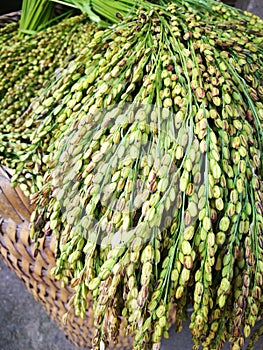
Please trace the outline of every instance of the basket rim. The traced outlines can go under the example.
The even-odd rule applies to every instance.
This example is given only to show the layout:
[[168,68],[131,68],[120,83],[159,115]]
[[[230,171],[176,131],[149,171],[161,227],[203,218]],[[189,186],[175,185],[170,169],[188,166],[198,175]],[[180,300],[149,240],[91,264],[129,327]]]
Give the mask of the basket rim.
[[0,15],[0,21],[3,17],[4,19],[7,18],[11,19],[13,17],[21,16],[21,10],[17,10],[19,11],[14,11],[9,13]]
[[7,24],[14,23],[18,22],[21,16],[21,10],[18,10],[13,12],[1,15],[0,16],[0,28],[3,27],[5,27]]

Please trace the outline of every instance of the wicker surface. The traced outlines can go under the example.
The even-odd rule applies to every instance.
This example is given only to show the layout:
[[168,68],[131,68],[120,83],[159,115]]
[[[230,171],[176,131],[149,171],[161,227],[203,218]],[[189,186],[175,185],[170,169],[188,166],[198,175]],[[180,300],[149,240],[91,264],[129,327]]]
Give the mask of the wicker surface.
[[55,320],[58,325],[69,339],[78,346],[90,348],[91,341],[92,319],[92,315],[90,311],[84,321],[74,316],[73,312],[69,313],[67,324],[62,323],[63,316],[68,310],[67,303],[73,293],[68,289],[62,289],[59,282],[53,280],[50,274],[50,269],[53,265],[54,261],[53,250],[53,243],[51,239],[46,239],[42,244],[41,253],[34,259],[32,244],[29,243],[28,236],[28,225],[25,223],[17,225],[10,219],[1,221],[0,232],[0,254],[7,266],[15,272],[20,280],[23,281],[29,291],[34,297],[44,308],[51,318]]
[[7,24],[19,21],[20,17],[21,17],[21,13],[20,11],[16,11],[8,14],[2,15],[0,17],[0,28],[6,26]]
[[73,311],[69,313],[67,324],[62,323],[62,317],[68,310],[67,304],[72,294],[72,290],[68,289],[62,289],[60,283],[52,278],[49,270],[55,265],[54,250],[54,241],[52,237],[46,237],[41,240],[40,253],[34,258],[34,245],[30,242],[28,230],[28,220],[30,213],[27,201],[23,196],[19,190],[10,188],[9,175],[2,167],[0,170],[0,214],[1,218],[0,231],[0,254],[8,266],[15,271],[20,280],[24,282],[27,288],[37,301],[41,303],[47,312],[57,323],[63,330],[70,340],[79,346],[89,348],[91,336],[92,322],[93,320],[90,306],[85,320],[75,317]]

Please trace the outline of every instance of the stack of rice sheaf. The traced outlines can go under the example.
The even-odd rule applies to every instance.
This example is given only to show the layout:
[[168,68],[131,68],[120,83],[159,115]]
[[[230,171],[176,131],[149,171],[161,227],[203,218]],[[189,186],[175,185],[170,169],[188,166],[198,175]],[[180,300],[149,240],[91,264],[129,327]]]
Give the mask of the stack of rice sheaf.
[[[134,336],[133,349],[160,349],[161,338],[168,336],[168,319],[172,304],[176,304],[177,320],[176,329],[181,330],[189,303],[193,308],[190,325],[195,349],[220,349],[228,339],[233,350],[241,349],[257,320],[263,317],[263,166],[262,162],[263,132],[263,21],[255,15],[237,10],[215,1],[179,0],[164,6],[144,2],[137,12],[108,29],[91,29],[84,49],[77,48],[74,59],[53,76],[50,84],[21,116],[17,121],[11,119],[2,126],[1,162],[14,169],[13,184],[20,186],[36,206],[31,218],[31,235],[38,249],[38,238],[51,232],[57,238],[57,264],[53,269],[54,276],[76,290],[71,302],[77,315],[85,316],[87,295],[92,297],[95,311],[93,349],[97,350],[117,341],[120,319],[125,319],[127,332]],[[19,79],[19,71],[5,73],[6,84]],[[36,75],[41,73],[40,65],[36,64]]]

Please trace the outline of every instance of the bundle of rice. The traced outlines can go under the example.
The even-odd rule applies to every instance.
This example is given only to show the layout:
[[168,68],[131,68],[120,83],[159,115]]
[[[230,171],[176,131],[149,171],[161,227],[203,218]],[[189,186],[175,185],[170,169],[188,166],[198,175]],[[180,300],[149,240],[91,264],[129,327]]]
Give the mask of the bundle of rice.
[[256,16],[235,10],[215,1],[178,0],[165,6],[143,2],[136,15],[128,16],[109,29],[97,31],[87,47],[54,78],[52,84],[31,106],[23,116],[24,124],[32,133],[28,147],[9,145],[11,157],[4,157],[14,170],[13,183],[18,184],[37,206],[31,218],[31,235],[38,249],[38,238],[51,233],[57,237],[57,264],[52,271],[63,283],[76,289],[71,304],[77,315],[85,315],[87,295],[93,298],[96,333],[93,340],[93,349],[100,349],[117,340],[120,320],[125,319],[128,333],[134,336],[133,349],[160,349],[162,336],[168,336],[168,319],[172,304],[177,304],[177,330],[181,329],[189,302],[193,307],[190,326],[192,331],[195,349],[220,349],[227,339],[234,350],[241,349],[257,319],[262,318],[263,258],[263,174],[262,170],[263,112],[262,62],[263,22]]

